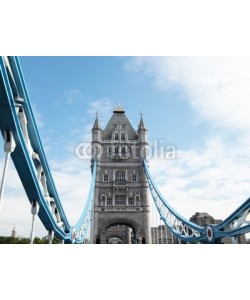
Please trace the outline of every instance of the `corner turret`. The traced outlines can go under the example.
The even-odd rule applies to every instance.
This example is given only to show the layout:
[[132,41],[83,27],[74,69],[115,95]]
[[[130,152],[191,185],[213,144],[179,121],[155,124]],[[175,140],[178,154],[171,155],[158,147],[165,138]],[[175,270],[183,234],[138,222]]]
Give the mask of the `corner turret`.
[[138,132],[137,130],[138,134],[139,142],[144,143],[148,144],[147,143],[147,129],[144,122],[142,113],[141,116],[140,123],[138,127]]
[[96,143],[94,142],[100,143],[101,141],[101,137],[102,131],[98,116],[98,113],[96,113],[96,119],[94,125],[92,129],[92,143]]

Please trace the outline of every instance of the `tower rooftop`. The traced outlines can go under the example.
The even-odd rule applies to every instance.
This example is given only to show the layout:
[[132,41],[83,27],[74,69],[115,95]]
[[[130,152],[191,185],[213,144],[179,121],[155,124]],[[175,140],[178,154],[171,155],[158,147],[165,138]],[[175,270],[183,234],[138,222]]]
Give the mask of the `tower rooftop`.
[[120,102],[114,109],[113,113],[125,113],[125,109],[124,111],[123,107],[121,107]]
[[138,135],[132,126],[126,115],[124,111],[114,111],[114,113],[103,131],[102,132],[102,139],[105,140],[111,140],[112,136],[112,134],[119,124],[122,126],[123,130],[127,132],[127,136],[129,140],[136,140],[138,139]]

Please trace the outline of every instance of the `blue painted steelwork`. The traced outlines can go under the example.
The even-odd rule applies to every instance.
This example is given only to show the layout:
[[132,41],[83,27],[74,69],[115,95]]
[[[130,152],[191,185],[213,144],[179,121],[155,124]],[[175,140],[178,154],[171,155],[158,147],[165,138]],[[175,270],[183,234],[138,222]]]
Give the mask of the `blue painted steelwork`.
[[75,237],[74,243],[79,244],[80,244],[84,243],[91,223],[92,222],[93,212],[91,208],[93,207],[94,192],[95,188],[97,166],[97,162],[96,159],[93,168],[93,174],[90,188],[86,204],[83,212],[80,218],[75,227],[75,232],[78,233]]
[[234,212],[227,218],[221,223],[215,226],[216,225],[211,225],[211,227],[213,231],[213,241],[217,240],[215,239],[220,239],[224,237],[236,237],[240,235],[245,234],[250,232],[250,221],[247,221],[247,218],[250,213],[250,198],[249,198]]
[[[58,195],[55,186],[45,155],[39,135],[32,109],[19,62],[17,57],[0,57],[0,127],[3,137],[5,132],[8,134],[12,133],[16,144],[16,149],[10,154],[27,195],[30,203],[38,202],[39,206],[39,211],[38,215],[45,227],[50,232],[54,232],[55,236],[63,240],[67,243],[74,243],[79,244],[84,242],[92,219],[92,214],[94,193],[97,165],[97,161],[93,162],[92,180],[88,197],[82,214],[79,220],[75,226],[70,226],[65,214]],[[177,238],[189,243],[205,241],[211,243],[215,243],[219,241],[224,237],[228,237],[235,238],[239,235],[250,232],[250,222],[246,220],[250,213],[250,198],[244,203],[222,223],[217,225],[210,225],[206,228],[197,225],[187,220],[179,214],[171,207],[158,190],[148,169],[146,161],[144,161],[144,168],[145,172],[153,199],[161,218],[165,224]]]
[[[87,212],[92,210],[92,203],[91,198],[93,198],[94,183],[92,182],[90,193],[83,214],[75,227],[70,226],[62,206],[47,162],[38,131],[24,80],[22,73],[20,64],[17,57],[0,57],[0,128],[3,136],[5,131],[13,133],[14,139],[16,143],[16,148],[11,157],[30,202],[38,201],[40,208],[38,215],[46,229],[49,231],[54,231],[56,237],[68,243],[73,243],[75,240],[73,234],[85,221],[85,215],[87,218]],[[93,178],[95,179],[96,163],[95,161],[94,166]]]
[[212,224],[205,228],[197,225],[187,220],[182,216],[175,211],[164,198],[159,191],[149,171],[146,161],[144,161],[144,168],[145,172],[153,199],[162,220],[169,229],[177,238],[189,243],[203,242],[214,243],[220,242],[222,238],[226,237],[235,238],[240,235],[245,234],[250,232],[250,221],[247,221],[247,217],[249,216],[250,212],[250,198],[244,203],[233,213],[226,219],[221,223],[216,225]]
[[190,243],[203,241],[206,236],[206,228],[197,225],[187,220],[176,212],[167,202],[161,194],[149,172],[146,161],[144,159],[144,168],[145,172],[148,182],[149,186],[154,202],[162,220],[169,229],[176,237]]

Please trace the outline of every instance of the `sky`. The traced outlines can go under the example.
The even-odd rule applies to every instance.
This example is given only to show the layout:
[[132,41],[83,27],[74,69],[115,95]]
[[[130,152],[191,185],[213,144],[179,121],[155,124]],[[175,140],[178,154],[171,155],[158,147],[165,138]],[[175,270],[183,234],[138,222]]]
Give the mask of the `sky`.
[[[89,140],[91,127],[97,110],[103,127],[108,120],[115,105],[120,101],[133,125],[138,126],[140,112],[144,114],[150,141],[161,140],[167,145],[176,145],[177,153],[175,160],[150,159],[150,170],[162,193],[173,207],[184,216],[188,218],[197,211],[206,211],[217,218],[224,218],[249,197],[249,109],[250,78],[249,57],[250,50],[249,35],[249,1],[212,0],[208,1],[193,0],[117,1],[113,0],[73,1],[50,1],[36,2],[12,0],[1,3],[1,55],[19,55],[24,76],[49,164],[64,208],[72,225],[79,217],[88,190],[90,177],[89,160],[78,160],[75,154],[75,146],[80,142]],[[67,282],[67,286],[81,287],[84,294],[105,296],[102,292],[107,289],[106,280],[99,280],[96,290],[96,274],[106,278],[112,278],[112,293],[108,293],[109,297],[126,299],[132,295],[140,297],[146,291],[145,296],[162,297],[168,287],[168,294],[178,295],[184,299],[198,299],[197,286],[206,290],[205,298],[214,297],[214,289],[220,295],[231,297],[245,296],[244,286],[248,285],[246,261],[249,251],[248,246],[196,246],[190,245],[134,247],[76,247],[24,246],[1,245],[1,285],[3,293],[11,290],[18,298],[29,280],[29,293],[25,290],[25,297],[31,298],[37,291],[37,282],[44,282],[44,274],[50,269],[54,284],[45,286],[52,297],[79,296],[79,288],[60,288],[63,282]],[[19,236],[29,236],[31,224],[30,206],[14,167],[10,166],[2,211],[0,215],[0,235],[9,235],[15,225]],[[136,270],[136,284],[131,285],[121,293],[121,283],[131,279],[131,269]],[[47,235],[39,221],[35,231],[40,236]],[[0,138],[0,178],[2,170],[4,155]],[[213,277],[213,288],[209,290],[207,282],[211,282],[211,273]],[[83,270],[80,276],[75,276],[77,268]],[[239,281],[231,274],[242,274]],[[225,284],[235,289],[224,289]]]
[[[170,205],[188,220],[196,212],[207,212],[217,219],[224,219],[249,197],[250,139],[248,133],[250,126],[250,84],[250,57],[243,57],[149,56],[35,56],[20,56],[19,58],[31,102],[49,165],[64,209],[71,225],[76,223],[84,206],[91,178],[89,158],[81,159],[77,156],[76,149],[79,144],[91,142],[91,131],[97,111],[103,130],[111,115],[115,106],[119,103],[123,106],[132,125],[137,129],[142,112],[148,130],[148,140],[151,145],[158,145],[158,149],[149,160],[150,170],[160,190]],[[0,228],[0,235],[10,235],[14,225],[19,236],[29,237],[31,222],[30,205],[12,163],[8,171]],[[36,229],[36,234],[41,237],[47,234],[39,220]],[[176,152],[175,159],[170,159],[164,154],[173,146]],[[4,151],[0,157],[0,170],[3,170]]]

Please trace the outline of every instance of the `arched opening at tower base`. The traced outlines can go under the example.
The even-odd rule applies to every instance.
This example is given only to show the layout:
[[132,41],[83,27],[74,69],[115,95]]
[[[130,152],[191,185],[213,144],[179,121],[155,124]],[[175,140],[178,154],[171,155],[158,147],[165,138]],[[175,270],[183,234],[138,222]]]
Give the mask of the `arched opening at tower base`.
[[146,239],[145,238],[145,234],[138,225],[135,221],[127,219],[112,219],[114,220],[109,220],[105,223],[100,232],[96,240],[96,244],[145,244]]
[[106,233],[106,243],[109,244],[130,244],[135,243],[134,240],[134,234],[133,229],[125,225],[120,224],[118,225],[113,225],[109,227]]
[[111,237],[113,238],[109,238],[107,242],[107,244],[124,244],[123,240],[118,237]]

